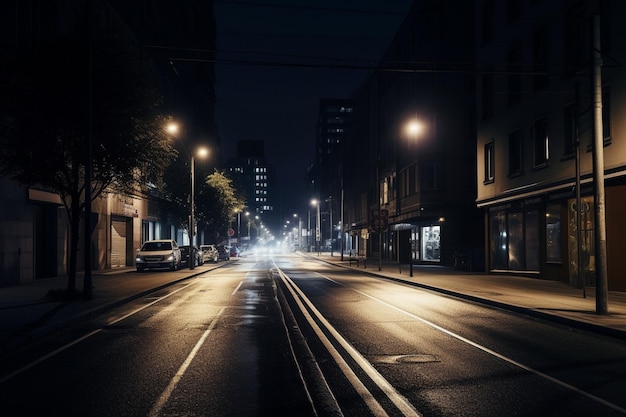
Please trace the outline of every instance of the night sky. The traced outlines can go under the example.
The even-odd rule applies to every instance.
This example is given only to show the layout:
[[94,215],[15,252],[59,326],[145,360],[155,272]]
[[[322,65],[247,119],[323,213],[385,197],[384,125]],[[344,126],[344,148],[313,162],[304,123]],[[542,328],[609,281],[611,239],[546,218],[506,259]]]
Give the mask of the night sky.
[[217,99],[216,118],[226,161],[236,155],[236,143],[241,140],[264,140],[266,159],[276,167],[278,192],[276,208],[284,216],[306,210],[310,196],[303,190],[306,167],[315,161],[315,128],[320,98],[350,98],[353,92],[367,77],[371,69],[347,69],[341,67],[371,68],[382,57],[410,7],[412,0],[223,0],[216,0],[217,47],[216,82]]

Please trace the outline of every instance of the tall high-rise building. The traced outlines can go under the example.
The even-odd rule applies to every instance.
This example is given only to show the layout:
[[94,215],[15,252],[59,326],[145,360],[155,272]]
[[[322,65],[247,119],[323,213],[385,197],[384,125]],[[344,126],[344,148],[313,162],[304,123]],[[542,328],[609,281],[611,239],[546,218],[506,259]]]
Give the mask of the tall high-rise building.
[[[342,165],[341,161],[342,155],[342,148],[350,131],[353,117],[354,105],[353,101],[349,99],[320,99],[316,135],[316,156],[314,165],[308,174],[308,181],[310,188],[311,197],[320,200],[321,208],[324,217],[329,224],[334,223],[331,219],[338,219],[338,205],[335,203],[339,201],[341,191]],[[335,246],[338,236],[331,236],[329,231],[334,229],[332,226],[323,230],[321,240],[325,246],[331,245]]]
[[260,140],[243,140],[238,143],[236,157],[232,159],[228,162],[228,170],[233,181],[235,187],[245,200],[246,210],[250,215],[259,216],[261,221],[267,224],[273,225],[275,216],[274,209],[274,168],[267,161],[265,157],[264,142]]

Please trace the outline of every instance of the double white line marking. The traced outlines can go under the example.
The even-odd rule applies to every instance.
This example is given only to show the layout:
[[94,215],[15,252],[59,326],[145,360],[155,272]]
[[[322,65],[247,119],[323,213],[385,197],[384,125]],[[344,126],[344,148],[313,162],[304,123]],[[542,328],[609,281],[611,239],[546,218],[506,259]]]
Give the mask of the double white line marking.
[[401,412],[408,417],[421,415],[408,401],[405,397],[398,393],[395,389],[360,353],[341,336],[290,278],[283,273],[280,269],[276,268],[281,278],[292,295],[299,308],[314,331],[343,373],[375,416],[389,416],[385,410],[350,367],[317,323],[311,314],[319,321],[335,340],[342,347],[367,375]]

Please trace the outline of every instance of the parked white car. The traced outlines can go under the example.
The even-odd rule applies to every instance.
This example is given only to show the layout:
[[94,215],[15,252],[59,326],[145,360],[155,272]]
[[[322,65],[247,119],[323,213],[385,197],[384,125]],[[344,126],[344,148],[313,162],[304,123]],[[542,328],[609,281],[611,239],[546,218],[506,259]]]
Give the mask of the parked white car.
[[181,265],[181,252],[176,240],[151,240],[145,242],[140,249],[137,250],[136,259],[136,266],[138,273],[148,268],[168,268],[172,270],[180,269]]
[[212,245],[202,245],[200,246],[200,250],[202,254],[204,262],[218,262],[219,258],[218,250],[217,250],[216,246],[211,244]]

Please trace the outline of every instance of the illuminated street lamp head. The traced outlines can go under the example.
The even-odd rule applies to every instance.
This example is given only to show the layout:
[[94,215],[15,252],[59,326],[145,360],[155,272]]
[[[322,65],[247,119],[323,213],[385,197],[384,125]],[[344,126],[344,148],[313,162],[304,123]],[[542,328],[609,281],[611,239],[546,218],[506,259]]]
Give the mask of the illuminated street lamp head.
[[178,133],[179,129],[179,128],[178,124],[174,122],[170,122],[166,127],[166,131],[170,134],[172,135],[176,135]]
[[200,158],[203,158],[207,156],[209,152],[207,148],[203,147],[196,149],[196,156]]
[[407,123],[407,124],[405,128],[405,132],[411,137],[415,138],[417,137],[424,131],[425,127],[423,123],[420,120],[414,119]]
[[318,205],[318,200],[316,199],[312,199],[311,201],[311,205],[316,206]]

